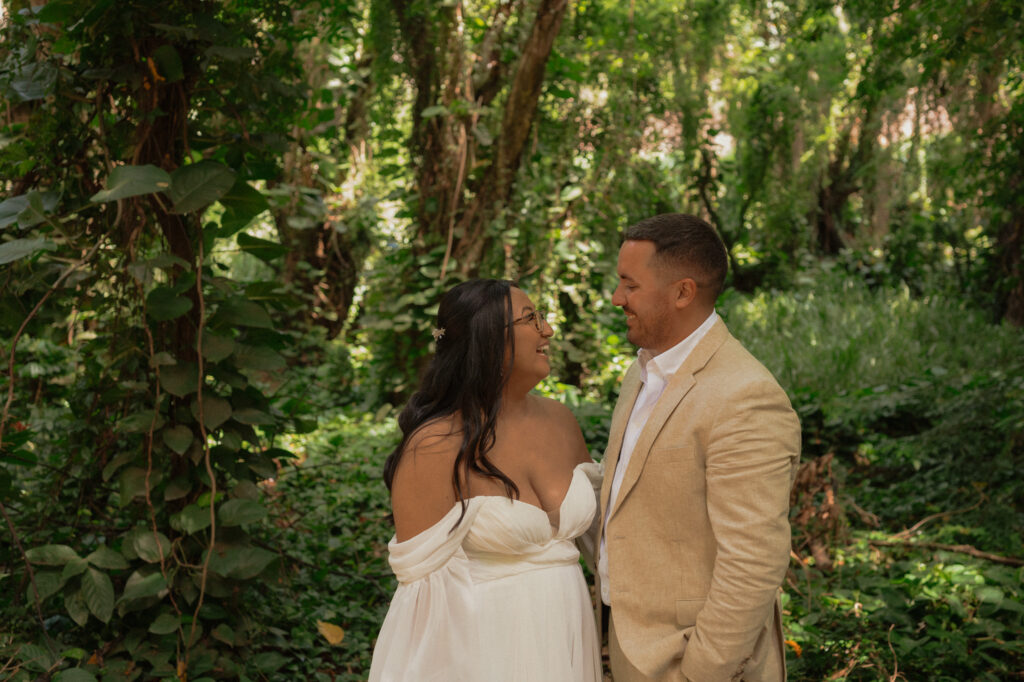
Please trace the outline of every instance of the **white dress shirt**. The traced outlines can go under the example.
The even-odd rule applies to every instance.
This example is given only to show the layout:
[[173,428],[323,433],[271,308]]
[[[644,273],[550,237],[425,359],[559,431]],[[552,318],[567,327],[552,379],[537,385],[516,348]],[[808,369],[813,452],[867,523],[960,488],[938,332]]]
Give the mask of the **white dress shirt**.
[[638,361],[640,365],[642,385],[627,423],[619,456],[613,478],[606,512],[603,521],[602,541],[599,552],[598,569],[601,585],[601,598],[606,605],[610,605],[608,566],[605,537],[610,513],[614,506],[635,445],[653,409],[672,377],[719,317],[713,310],[706,320],[692,333],[673,347],[656,356],[643,347],[638,352]]

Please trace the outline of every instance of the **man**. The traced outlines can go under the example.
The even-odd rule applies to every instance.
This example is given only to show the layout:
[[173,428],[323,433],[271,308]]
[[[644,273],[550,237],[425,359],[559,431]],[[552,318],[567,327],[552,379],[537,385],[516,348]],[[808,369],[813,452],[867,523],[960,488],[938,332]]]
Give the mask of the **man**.
[[770,373],[734,339],[713,309],[727,273],[727,253],[714,228],[695,216],[668,213],[647,219],[627,229],[618,260],[619,283],[611,301],[626,313],[629,341],[640,347],[638,358],[625,375],[611,425],[601,497],[598,578],[602,599],[610,608],[609,647],[614,681],[716,682],[720,681],[779,682],[786,677],[778,595],[790,556],[789,493],[799,456],[800,427],[789,400]]

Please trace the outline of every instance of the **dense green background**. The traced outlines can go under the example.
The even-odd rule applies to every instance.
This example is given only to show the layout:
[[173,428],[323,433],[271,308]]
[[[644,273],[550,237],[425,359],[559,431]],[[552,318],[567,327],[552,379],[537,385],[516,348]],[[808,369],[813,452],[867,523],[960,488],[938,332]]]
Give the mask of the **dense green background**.
[[394,419],[431,350],[430,329],[440,292],[470,276],[515,277],[556,322],[552,375],[539,389],[573,408],[595,457],[600,457],[621,374],[632,358],[621,313],[610,304],[619,234],[629,223],[666,210],[698,213],[716,226],[729,246],[732,273],[719,310],[733,331],[778,377],[802,418],[805,456],[793,495],[793,555],[784,598],[788,663],[794,680],[1006,680],[1024,671],[1024,336],[1024,16],[1017,0],[887,2],[883,1],[593,0],[343,0],[328,2],[173,0],[5,1],[0,21],[0,516],[0,680],[362,680],[394,583],[386,564],[388,502],[379,469],[398,439]]

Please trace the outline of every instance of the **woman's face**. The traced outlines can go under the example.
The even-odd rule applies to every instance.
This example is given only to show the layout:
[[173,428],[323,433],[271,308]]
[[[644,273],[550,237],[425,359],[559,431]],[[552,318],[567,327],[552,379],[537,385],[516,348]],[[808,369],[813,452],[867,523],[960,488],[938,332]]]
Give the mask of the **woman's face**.
[[512,286],[511,291],[512,312],[515,353],[508,384],[529,384],[527,391],[550,374],[549,351],[549,340],[553,333],[552,327],[538,314],[532,300],[521,290]]

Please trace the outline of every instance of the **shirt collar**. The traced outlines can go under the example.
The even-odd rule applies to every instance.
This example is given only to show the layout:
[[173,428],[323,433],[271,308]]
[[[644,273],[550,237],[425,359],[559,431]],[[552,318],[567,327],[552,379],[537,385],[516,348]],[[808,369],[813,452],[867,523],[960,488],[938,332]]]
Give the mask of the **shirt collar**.
[[662,353],[655,355],[648,349],[642,347],[638,352],[638,360],[641,370],[641,378],[644,384],[648,383],[649,374],[654,374],[663,381],[667,381],[682,365],[688,356],[713,325],[719,317],[713,309],[710,314],[700,326],[677,344]]

